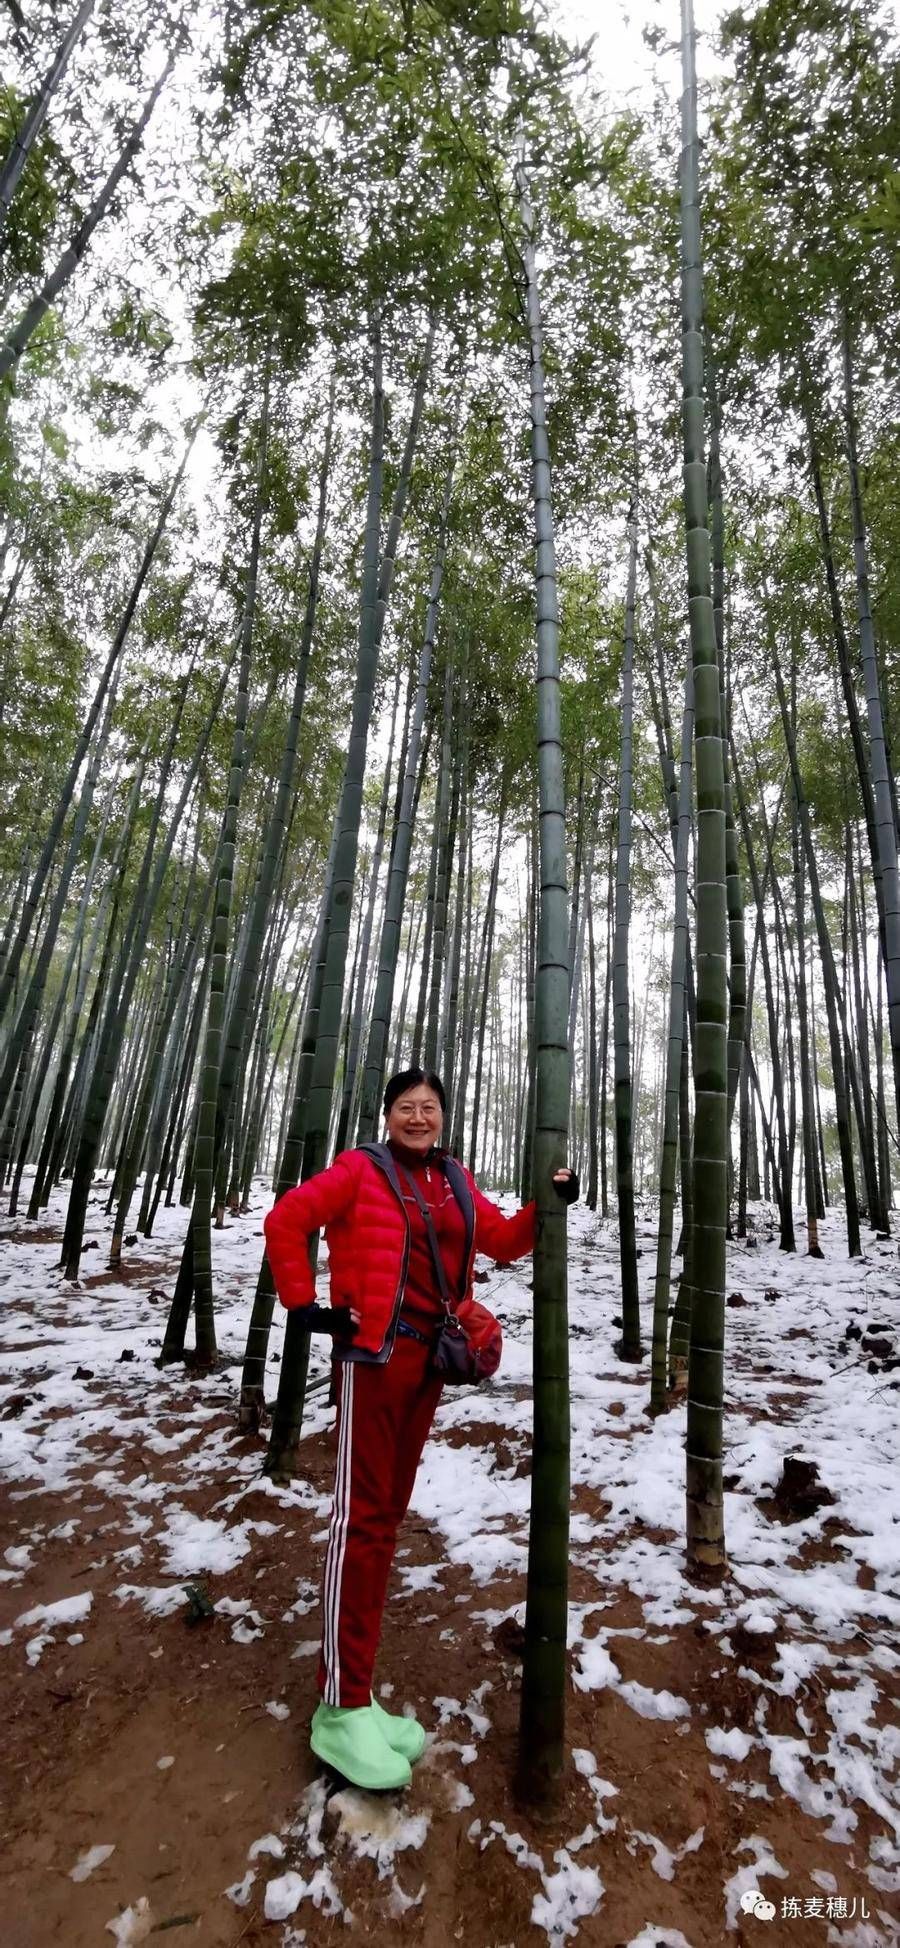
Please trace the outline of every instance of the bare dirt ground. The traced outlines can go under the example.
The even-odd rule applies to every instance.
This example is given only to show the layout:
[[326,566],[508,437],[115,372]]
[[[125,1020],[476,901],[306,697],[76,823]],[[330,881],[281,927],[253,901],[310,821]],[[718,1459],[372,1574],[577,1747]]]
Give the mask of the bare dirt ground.
[[[260,1520],[251,1561],[208,1579],[216,1614],[191,1628],[187,1608],[161,1616],[119,1596],[135,1528],[118,1495],[102,1484],[107,1459],[123,1479],[162,1483],[174,1497],[190,1479],[193,1514],[219,1512],[242,1463],[264,1443],[233,1432],[232,1383],[195,1385],[188,1374],[170,1375],[170,1418],[151,1422],[124,1369],[118,1431],[64,1490],[49,1495],[7,1483],[0,1506],[0,1557],[39,1527],[46,1538],[27,1585],[31,1607],[92,1589],[91,1625],[57,1634],[32,1667],[19,1632],[3,1655],[1,1938],[4,1948],[88,1948],[165,1936],[214,1948],[397,1938],[427,1948],[539,1948],[549,1933],[530,1919],[537,1883],[521,1854],[538,1853],[550,1872],[557,1848],[599,1873],[605,1892],[600,1910],[570,1924],[588,1948],[766,1942],[866,1944],[898,1938],[880,1921],[833,1926],[819,1914],[765,1922],[738,1912],[728,1927],[723,1889],[741,1865],[753,1866],[748,1830],[786,1870],[778,1891],[814,1896],[823,1868],[860,1915],[891,1906],[858,1868],[883,1820],[863,1804],[853,1847],[824,1840],[821,1822],[778,1788],[761,1753],[749,1756],[740,1795],[712,1774],[703,1721],[747,1729],[759,1702],[751,1658],[765,1663],[764,1645],[724,1668],[720,1645],[702,1622],[672,1627],[664,1641],[616,1634],[616,1659],[624,1679],[688,1701],[691,1715],[672,1722],[638,1715],[617,1691],[569,1688],[568,1742],[591,1752],[618,1792],[600,1806],[587,1774],[570,1765],[562,1810],[551,1825],[534,1821],[513,1800],[519,1677],[515,1624],[485,1625],[483,1611],[514,1613],[525,1597],[521,1576],[505,1574],[477,1587],[447,1561],[440,1533],[421,1517],[407,1521],[402,1566],[436,1570],[433,1585],[391,1593],[377,1677],[436,1734],[401,1805],[413,1837],[397,1839],[397,1799],[336,1794],[333,1780],[317,1788],[306,1732],[315,1700],[316,1609],[287,1621],[301,1577],[316,1582],[324,1549],[322,1506],[292,1506],[287,1526],[267,1534],[274,1503],[264,1486],[241,1501],[241,1520]],[[289,1926],[264,1918],[266,1878],[294,1867],[306,1880],[319,1864],[341,1890],[336,1914],[305,1900]],[[641,1626],[641,1605],[610,1581],[606,1603],[601,1581],[574,1570],[572,1599],[594,1605],[597,1628],[627,1633]],[[821,1682],[813,1675],[794,1699],[772,1698],[770,1725],[798,1737],[798,1708],[814,1755],[827,1730]],[[329,1430],[308,1436],[303,1449],[309,1484],[323,1497],[330,1491],[333,1439]],[[147,1433],[177,1429],[200,1400],[216,1411],[171,1455],[152,1452]],[[244,1907],[225,1894],[244,1878],[250,1846],[263,1835],[281,1836],[282,1860],[260,1855]],[[516,1456],[488,1414],[451,1439],[496,1444],[498,1468]],[[150,1538],[142,1541],[141,1585],[171,1582]],[[13,1626],[23,1607],[22,1589],[0,1584],[0,1629]],[[248,1582],[259,1619],[237,1635],[227,1599],[247,1596]],[[99,1843],[115,1849],[82,1881],[70,1876],[81,1854]],[[205,1475],[202,1456],[217,1429],[224,1462]],[[580,1489],[574,1507],[589,1520],[599,1511],[596,1491]],[[878,1722],[887,1723],[897,1678],[886,1671]],[[39,1379],[43,1327],[35,1317],[34,1372]],[[473,1695],[484,1705],[490,1729],[479,1729]],[[593,1825],[595,1835],[576,1853],[571,1842]],[[379,1821],[393,1843],[378,1857]],[[678,1865],[660,1863],[657,1834]],[[861,1616],[858,1639],[878,1625]],[[678,1854],[702,1827],[702,1842]]]

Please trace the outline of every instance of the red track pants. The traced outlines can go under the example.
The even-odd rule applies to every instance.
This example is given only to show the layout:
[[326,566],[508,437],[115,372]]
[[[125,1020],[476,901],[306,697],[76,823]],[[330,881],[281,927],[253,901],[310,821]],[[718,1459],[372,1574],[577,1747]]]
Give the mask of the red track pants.
[[338,1407],[335,1489],[323,1580],[323,1631],[318,1685],[325,1703],[351,1708],[369,1705],[386,1591],[399,1525],[408,1507],[417,1468],[443,1386],[428,1370],[431,1349],[416,1339],[399,1335],[387,1364],[339,1363],[336,1368]]

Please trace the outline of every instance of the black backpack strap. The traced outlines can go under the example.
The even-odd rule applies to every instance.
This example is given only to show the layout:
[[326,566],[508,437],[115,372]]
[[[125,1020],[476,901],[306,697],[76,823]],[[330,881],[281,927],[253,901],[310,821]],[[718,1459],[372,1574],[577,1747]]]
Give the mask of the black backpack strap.
[[394,1159],[387,1144],[372,1141],[358,1145],[358,1149],[371,1158],[387,1177],[396,1195],[403,1201],[403,1193]]
[[463,1168],[454,1156],[446,1152],[441,1159],[441,1167],[462,1214],[465,1224],[465,1236],[464,1267],[468,1266],[472,1253],[475,1228],[475,1212],[474,1201],[467,1177]]

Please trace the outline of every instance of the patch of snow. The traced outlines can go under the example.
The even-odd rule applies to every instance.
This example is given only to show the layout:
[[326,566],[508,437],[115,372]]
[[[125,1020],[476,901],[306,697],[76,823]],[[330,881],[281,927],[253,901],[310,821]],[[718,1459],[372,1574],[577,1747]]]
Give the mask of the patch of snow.
[[580,1650],[580,1662],[574,1673],[574,1684],[581,1690],[598,1691],[615,1685],[619,1680],[619,1671],[608,1652],[601,1636],[584,1641]]
[[401,1572],[403,1587],[407,1592],[411,1592],[442,1587],[441,1580],[443,1565],[439,1563],[417,1566],[403,1566]]
[[829,1780],[819,1781],[811,1777],[803,1763],[804,1758],[811,1758],[808,1740],[762,1732],[761,1741],[768,1747],[771,1771],[783,1791],[790,1794],[805,1812],[818,1819],[832,1818],[832,1824],[825,1837],[845,1842],[849,1841],[858,1823],[857,1816],[852,1809],[842,1803],[836,1784]]
[[429,1813],[408,1814],[395,1804],[377,1800],[371,1794],[350,1786],[331,1796],[328,1812],[338,1817],[337,1837],[350,1843],[355,1854],[375,1860],[379,1878],[386,1878],[392,1870],[397,1852],[420,1848],[425,1842],[430,1821]]
[[531,1913],[532,1924],[545,1930],[550,1943],[557,1943],[578,1934],[578,1922],[597,1911],[605,1891],[604,1884],[593,1867],[583,1867],[574,1862],[565,1848],[559,1848],[554,1855],[558,1870],[555,1874],[542,1874],[544,1892],[534,1896]]
[[834,1660],[831,1652],[820,1642],[782,1642],[778,1648],[776,1666],[782,1673],[780,1687],[783,1696],[796,1696],[801,1687],[805,1687],[807,1680],[816,1674],[820,1665],[830,1666]]
[[101,1865],[108,1859],[115,1850],[114,1844],[98,1844],[88,1849],[80,1855],[73,1868],[69,1870],[69,1878],[75,1882],[83,1882]]
[[724,1891],[726,1910],[726,1928],[731,1931],[737,1927],[739,1914],[742,1910],[742,1900],[745,1895],[759,1888],[760,1882],[765,1876],[775,1876],[783,1880],[788,1879],[788,1872],[778,1863],[767,1841],[756,1834],[739,1842],[734,1849],[734,1853],[751,1852],[755,1855],[753,1863],[741,1867],[725,1882]]
[[286,1874],[268,1883],[265,1896],[264,1908],[266,1920],[277,1921],[286,1919],[295,1912],[301,1900],[308,1891],[308,1885],[303,1876],[289,1869]]
[[227,1898],[240,1908],[246,1907],[250,1900],[252,1887],[256,1878],[256,1874],[252,1868],[248,1868],[242,1880],[233,1884],[224,1890]]
[[574,1672],[574,1681],[577,1688],[588,1691],[612,1688],[633,1711],[647,1719],[657,1718],[669,1722],[690,1716],[690,1707],[686,1700],[666,1690],[657,1692],[635,1681],[623,1681],[618,1667],[606,1648],[607,1630],[601,1630],[596,1637],[581,1641],[580,1662]]
[[869,1850],[870,1858],[887,1865],[900,1866],[900,1847],[882,1835],[872,1837]]
[[293,1914],[302,1899],[310,1899],[317,1908],[330,1916],[346,1913],[329,1868],[323,1865],[317,1867],[309,1880],[292,1870],[267,1884],[264,1905],[267,1920],[283,1920]]
[[400,1919],[411,1908],[421,1905],[426,1891],[426,1883],[423,1881],[416,1895],[408,1895],[395,1878],[387,1903],[388,1911],[394,1919]]
[[13,1571],[26,1572],[32,1565],[32,1548],[28,1545],[6,1547],[3,1558]]
[[762,1605],[751,1603],[740,1606],[734,1618],[745,1630],[762,1637],[776,1632],[778,1627],[776,1619]]
[[181,1586],[145,1587],[126,1583],[118,1586],[113,1593],[121,1603],[132,1600],[139,1602],[147,1614],[162,1617],[169,1617],[185,1607],[186,1599],[184,1590]]
[[490,1681],[485,1680],[472,1695],[467,1704],[462,1704],[459,1699],[443,1696],[433,1698],[433,1704],[439,1715],[438,1724],[442,1726],[457,1716],[467,1718],[476,1737],[483,1737],[490,1728],[490,1719],[479,1709],[485,1691],[492,1688]]
[[736,1726],[727,1730],[716,1727],[711,1727],[705,1731],[705,1739],[709,1750],[717,1756],[723,1756],[738,1762],[743,1761],[753,1748],[754,1741],[749,1735]]
[[456,1753],[462,1765],[471,1765],[477,1758],[477,1747],[471,1743],[463,1743],[447,1739],[437,1739],[432,1735],[427,1748],[428,1756],[433,1759],[439,1759],[444,1753]]
[[686,1700],[665,1690],[657,1692],[636,1682],[620,1683],[616,1688],[620,1696],[637,1713],[647,1719],[660,1719],[666,1722],[671,1722],[679,1718],[690,1716],[690,1706]]
[[491,1834],[501,1839],[519,1867],[530,1867],[543,1877],[544,1865],[542,1857],[531,1851],[522,1835],[517,1832],[509,1833],[501,1821],[493,1820],[490,1823]]
[[28,1628],[36,1624],[46,1624],[50,1629],[66,1624],[79,1622],[87,1618],[91,1610],[93,1599],[92,1592],[86,1591],[53,1603],[39,1605],[15,1618],[15,1627]]
[[617,1796],[618,1788],[610,1782],[599,1777],[596,1762],[592,1753],[585,1748],[575,1748],[572,1755],[578,1772],[587,1779],[594,1797],[595,1807],[594,1816],[599,1834],[614,1832],[618,1823],[615,1818],[606,1818],[603,1809],[603,1802],[606,1798]]
[[250,1553],[251,1543],[245,1527],[227,1528],[225,1524],[206,1517],[201,1518],[179,1504],[167,1510],[164,1532],[158,1537],[169,1572],[174,1575],[191,1576],[203,1572],[214,1575],[226,1575]]
[[854,1733],[863,1743],[876,1741],[880,1734],[870,1721],[880,1693],[873,1680],[863,1677],[853,1688],[830,1691],[826,1699],[826,1708],[840,1736],[844,1738]]
[[283,1842],[278,1835],[270,1832],[253,1842],[248,1850],[248,1859],[253,1861],[262,1855],[267,1854],[279,1859],[284,1857],[285,1850]]
[[889,1872],[876,1866],[871,1866],[866,1869],[867,1877],[871,1885],[879,1891],[889,1893],[897,1893],[900,1889],[900,1871]]
[[635,1849],[631,1842],[637,1841],[651,1849],[653,1856],[650,1864],[659,1877],[667,1881],[674,1879],[676,1865],[687,1855],[698,1850],[704,1840],[705,1828],[701,1827],[694,1832],[677,1849],[672,1850],[655,1835],[632,1829],[629,1835],[628,1850],[633,1854]]
[[246,1619],[242,1618],[237,1620],[233,1626],[231,1634],[232,1640],[240,1644],[249,1644],[263,1637],[265,1633],[263,1620],[255,1611],[250,1610]]
[[135,1905],[127,1908],[118,1916],[106,1923],[105,1930],[114,1936],[118,1948],[134,1948],[147,1939],[155,1925],[150,1902],[146,1896],[141,1896]]

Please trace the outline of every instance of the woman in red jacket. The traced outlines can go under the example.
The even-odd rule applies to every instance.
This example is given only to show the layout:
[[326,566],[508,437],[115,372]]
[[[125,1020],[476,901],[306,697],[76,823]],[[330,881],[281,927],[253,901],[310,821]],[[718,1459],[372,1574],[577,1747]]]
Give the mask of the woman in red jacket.
[[[395,1540],[444,1382],[433,1363],[437,1338],[448,1315],[459,1321],[483,1375],[493,1372],[500,1358],[500,1326],[471,1297],[476,1250],[507,1264],[533,1249],[535,1204],[508,1218],[479,1191],[470,1174],[440,1146],[445,1097],[439,1077],[415,1068],[394,1076],[385,1090],[386,1142],[339,1153],[333,1164],[281,1198],[265,1220],[266,1249],[279,1297],[286,1308],[306,1308],[311,1328],[323,1324],[327,1309],[317,1307],[308,1241],[324,1225],[330,1263],[331,1305],[327,1329],[334,1332],[338,1412],[335,1490],[323,1580],[323,1632],[319,1671],[321,1701],[313,1719],[311,1742],[315,1754],[355,1784],[371,1789],[405,1786],[425,1745],[425,1732],[415,1719],[387,1713],[372,1697],[371,1682]],[[573,1172],[563,1168],[553,1178],[560,1197],[573,1202],[579,1188]]]

